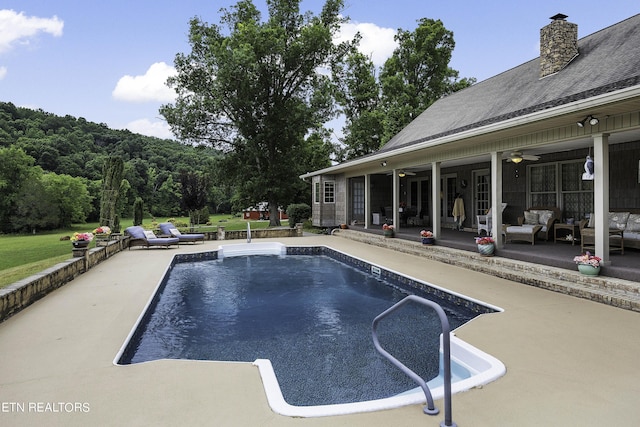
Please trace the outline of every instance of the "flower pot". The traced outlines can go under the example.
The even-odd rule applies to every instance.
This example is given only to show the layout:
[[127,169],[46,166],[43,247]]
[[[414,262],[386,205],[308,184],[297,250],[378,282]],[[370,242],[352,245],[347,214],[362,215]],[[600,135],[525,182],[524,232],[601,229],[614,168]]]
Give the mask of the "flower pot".
[[86,240],[80,240],[72,242],[73,247],[76,248],[85,248],[89,246],[90,241]]
[[390,238],[394,237],[394,231],[392,230],[383,230],[383,234],[385,238],[386,237]]
[[578,264],[578,270],[579,270],[581,274],[589,276],[598,276],[600,271],[601,267],[595,267],[591,265],[587,264]]
[[422,244],[428,246],[436,244],[435,243],[435,238],[429,237],[422,237],[421,240],[422,240]]
[[495,246],[492,242],[487,244],[477,244],[479,253],[483,256],[493,256],[495,251]]

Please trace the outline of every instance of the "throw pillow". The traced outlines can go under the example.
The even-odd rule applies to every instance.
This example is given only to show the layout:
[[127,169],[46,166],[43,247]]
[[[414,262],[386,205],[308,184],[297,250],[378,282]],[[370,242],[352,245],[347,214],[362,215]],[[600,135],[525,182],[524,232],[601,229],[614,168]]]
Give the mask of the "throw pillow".
[[627,222],[631,212],[609,212],[609,229],[613,229],[624,230],[626,226]]
[[590,228],[594,228],[595,226],[595,217],[594,213],[590,213],[589,220],[587,227]]
[[625,231],[634,232],[640,232],[640,214],[630,214],[628,219],[627,221],[627,225]]
[[176,237],[181,235],[181,232],[178,230],[174,228],[171,228],[169,231],[172,236]]
[[156,236],[153,232],[149,230],[145,230],[144,234],[146,239],[152,239],[156,238]]
[[527,211],[524,212],[525,218],[525,224],[533,225],[537,225],[539,220],[539,215],[536,213],[535,213]]
[[538,212],[539,216],[539,224],[544,225],[546,226],[548,222],[553,216],[553,211],[547,210],[542,210]]

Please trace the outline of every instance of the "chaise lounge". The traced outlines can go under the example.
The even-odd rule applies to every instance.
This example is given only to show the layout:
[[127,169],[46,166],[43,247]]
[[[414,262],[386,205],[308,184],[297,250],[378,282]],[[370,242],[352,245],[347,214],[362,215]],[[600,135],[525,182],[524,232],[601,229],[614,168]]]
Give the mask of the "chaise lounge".
[[172,223],[168,222],[159,224],[159,227],[163,235],[172,236],[178,238],[180,243],[194,243],[194,244],[198,241],[204,242],[205,238],[205,234],[198,233],[182,234]]
[[133,246],[143,246],[147,248],[154,247],[164,247],[168,249],[170,245],[179,245],[179,239],[176,237],[157,237],[152,231],[146,230],[140,226],[132,226],[125,229],[125,233],[130,236],[129,243],[129,249]]

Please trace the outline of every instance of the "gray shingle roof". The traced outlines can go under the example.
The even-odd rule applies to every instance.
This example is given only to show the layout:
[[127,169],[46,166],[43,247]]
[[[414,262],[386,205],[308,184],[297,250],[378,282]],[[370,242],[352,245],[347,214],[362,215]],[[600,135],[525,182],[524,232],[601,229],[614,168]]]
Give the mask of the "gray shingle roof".
[[539,75],[539,57],[437,101],[382,147],[379,152],[387,151],[490,124],[605,93],[640,84],[640,13],[623,21],[578,40],[579,55],[561,71],[541,79]]

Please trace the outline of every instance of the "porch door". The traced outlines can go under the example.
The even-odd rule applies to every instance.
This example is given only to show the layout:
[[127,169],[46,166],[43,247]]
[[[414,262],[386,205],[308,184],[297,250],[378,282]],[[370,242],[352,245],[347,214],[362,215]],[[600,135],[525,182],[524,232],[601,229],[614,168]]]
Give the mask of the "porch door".
[[455,174],[441,175],[441,196],[442,200],[441,207],[441,222],[444,224],[449,223],[453,223],[454,221],[452,214],[457,188],[457,177]]
[[477,215],[485,215],[487,210],[491,207],[491,191],[490,170],[488,169],[473,171],[474,204],[473,219],[473,224],[477,225]]
[[[409,181],[408,207],[413,215],[425,220],[428,221],[430,214],[430,179],[423,177],[413,177]],[[426,221],[423,225],[429,225]]]
[[351,219],[355,220],[359,223],[364,223],[365,217],[365,187],[364,178],[353,178],[351,182],[352,206]]

